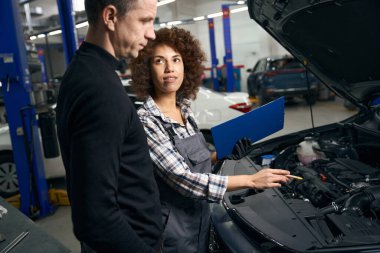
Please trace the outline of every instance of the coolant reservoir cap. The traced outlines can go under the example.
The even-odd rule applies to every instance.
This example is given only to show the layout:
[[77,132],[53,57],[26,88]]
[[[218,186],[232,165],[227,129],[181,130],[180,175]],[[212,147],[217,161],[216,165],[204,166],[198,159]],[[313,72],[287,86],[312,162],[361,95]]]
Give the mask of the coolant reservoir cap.
[[261,156],[262,160],[262,164],[260,165],[265,166],[269,166],[271,163],[273,159],[274,161],[275,156],[270,154],[269,154],[267,155],[263,155]]

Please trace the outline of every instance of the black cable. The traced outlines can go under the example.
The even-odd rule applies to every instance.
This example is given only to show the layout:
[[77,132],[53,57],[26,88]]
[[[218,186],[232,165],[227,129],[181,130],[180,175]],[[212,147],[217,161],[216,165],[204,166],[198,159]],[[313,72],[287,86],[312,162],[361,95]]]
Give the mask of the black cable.
[[314,137],[315,133],[315,130],[313,114],[311,99],[312,99],[311,94],[310,82],[308,72],[308,71],[305,67],[305,72],[307,85],[308,95],[308,99],[306,100],[309,105],[311,117],[312,127],[312,134]]

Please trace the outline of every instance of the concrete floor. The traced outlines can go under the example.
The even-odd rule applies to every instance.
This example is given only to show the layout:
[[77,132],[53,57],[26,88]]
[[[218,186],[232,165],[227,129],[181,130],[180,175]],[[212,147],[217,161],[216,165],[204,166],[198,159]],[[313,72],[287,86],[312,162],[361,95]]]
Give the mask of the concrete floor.
[[[70,216],[71,212],[70,207],[64,206],[58,208],[54,214],[48,217],[35,221],[39,226],[54,237],[59,240],[62,244],[75,253],[80,253],[80,248],[79,243],[75,238],[72,231],[72,225]],[[314,122],[315,126],[319,126],[339,121],[347,118],[356,113],[355,111],[350,111],[345,108],[341,99],[337,98],[333,101],[318,101],[313,108]],[[270,138],[305,129],[311,128],[310,111],[308,105],[307,107],[303,101],[298,103],[287,104],[285,108],[285,125],[284,129],[268,137]]]

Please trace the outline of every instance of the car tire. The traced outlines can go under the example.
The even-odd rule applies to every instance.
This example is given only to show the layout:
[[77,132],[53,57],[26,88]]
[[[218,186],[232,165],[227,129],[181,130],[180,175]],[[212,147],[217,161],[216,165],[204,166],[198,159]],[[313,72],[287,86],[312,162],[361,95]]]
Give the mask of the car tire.
[[202,131],[202,133],[205,139],[207,146],[207,147],[210,152],[214,152],[216,151],[215,149],[214,142],[212,136],[210,132]]
[[259,93],[258,98],[258,104],[261,106],[269,102],[269,100],[266,96],[264,91],[262,90],[264,89],[261,89],[257,92]]
[[14,195],[18,193],[19,191],[19,186],[16,167],[13,156],[12,152],[8,151],[5,151],[0,153],[0,196],[4,198],[6,198]]
[[255,97],[256,95],[256,94],[253,83],[248,81],[247,83],[248,93],[250,97]]

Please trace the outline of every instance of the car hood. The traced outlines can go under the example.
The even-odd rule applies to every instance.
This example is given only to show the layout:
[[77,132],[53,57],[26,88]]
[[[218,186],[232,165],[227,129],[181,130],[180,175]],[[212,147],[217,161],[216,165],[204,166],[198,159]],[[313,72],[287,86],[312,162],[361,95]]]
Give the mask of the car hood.
[[356,105],[369,107],[375,98],[380,97],[380,72],[377,64],[380,59],[380,20],[377,15],[380,11],[380,0],[342,0],[336,1],[316,0],[300,1],[278,0],[248,0],[249,15],[291,53],[302,62],[330,88]]

